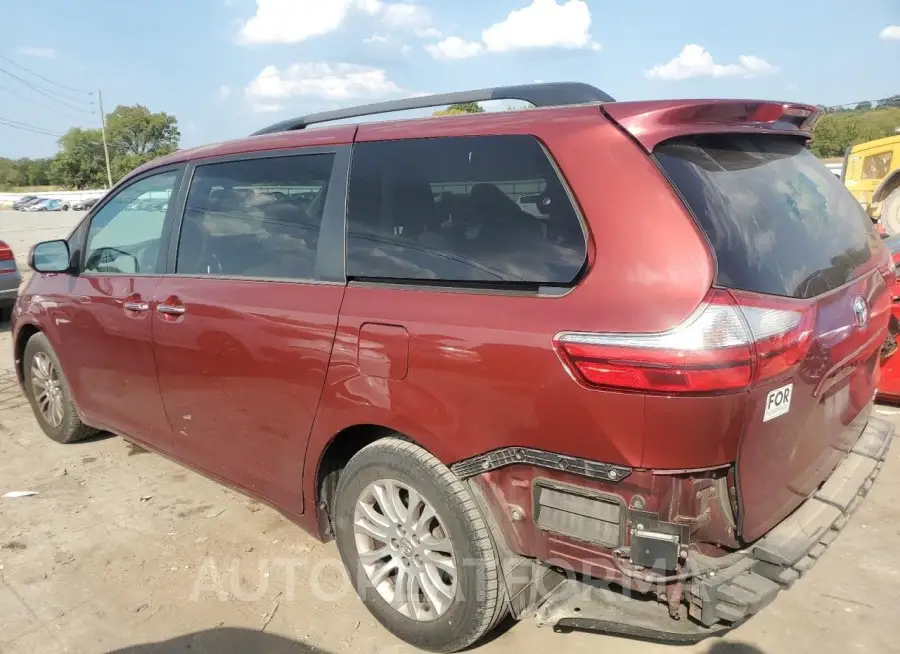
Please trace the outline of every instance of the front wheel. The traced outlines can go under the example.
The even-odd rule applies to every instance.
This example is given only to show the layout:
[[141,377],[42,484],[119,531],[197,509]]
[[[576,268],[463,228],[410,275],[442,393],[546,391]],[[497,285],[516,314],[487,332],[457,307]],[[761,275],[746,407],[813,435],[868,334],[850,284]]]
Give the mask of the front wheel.
[[498,556],[483,516],[462,482],[442,463],[422,448],[398,438],[387,438],[371,444],[354,456],[341,474],[334,513],[335,533],[339,552],[360,597],[381,624],[404,641],[422,649],[437,652],[455,652],[470,646],[492,630],[509,611],[502,583]]
[[69,385],[63,374],[60,363],[47,338],[41,333],[37,333],[29,339],[26,345],[23,360],[25,390],[39,424],[47,436],[57,442],[65,444],[77,442],[97,433],[95,429],[83,424],[78,415],[71,393]]

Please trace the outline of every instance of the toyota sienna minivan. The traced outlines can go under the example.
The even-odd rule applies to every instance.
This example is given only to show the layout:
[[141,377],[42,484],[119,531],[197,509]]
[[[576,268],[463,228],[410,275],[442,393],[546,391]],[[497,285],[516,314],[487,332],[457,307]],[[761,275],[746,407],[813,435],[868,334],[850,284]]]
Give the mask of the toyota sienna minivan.
[[[741,624],[804,574],[843,528],[883,465],[893,428],[871,414],[889,316],[893,264],[872,223],[836,177],[807,150],[816,107],[751,99],[620,102],[585,84],[563,83],[489,89],[372,105],[287,120],[243,139],[174,153],[134,170],[99,202],[67,239],[37,244],[29,258],[35,273],[15,304],[13,332],[16,371],[44,433],[66,444],[101,430],[116,433],[268,503],[320,539],[333,539],[362,600],[386,629],[424,650],[455,651],[474,645],[507,615],[552,626],[690,642]],[[319,123],[399,110],[510,98],[535,105],[529,110],[312,127]]]

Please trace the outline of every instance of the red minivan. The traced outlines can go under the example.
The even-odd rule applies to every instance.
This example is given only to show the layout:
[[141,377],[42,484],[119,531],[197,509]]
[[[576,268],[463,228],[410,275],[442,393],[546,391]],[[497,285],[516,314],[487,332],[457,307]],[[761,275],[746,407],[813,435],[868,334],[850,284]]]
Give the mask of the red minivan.
[[[855,200],[806,147],[818,111],[812,106],[748,100],[617,101],[585,84],[561,83],[489,89],[373,105],[284,121],[245,139],[175,153],[139,168],[104,197],[66,240],[41,243],[30,254],[35,274],[16,304],[13,330],[16,370],[42,429],[57,442],[72,442],[101,429],[121,435],[267,502],[321,539],[333,539],[363,601],[389,631],[424,650],[456,651],[474,644],[507,615],[549,625],[690,642],[738,625],[805,573],[841,529],[883,465],[893,428],[871,416],[890,307],[888,252]],[[378,113],[492,99],[522,99],[535,109],[305,129],[317,123]]]

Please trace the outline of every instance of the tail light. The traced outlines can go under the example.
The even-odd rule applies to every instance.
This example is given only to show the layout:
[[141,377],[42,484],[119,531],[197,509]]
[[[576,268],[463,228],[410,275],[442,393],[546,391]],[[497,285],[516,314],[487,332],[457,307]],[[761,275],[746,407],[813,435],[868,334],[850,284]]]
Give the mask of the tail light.
[[17,270],[13,253],[10,247],[4,242],[0,240],[0,275],[5,274],[11,274],[16,272]]
[[596,387],[664,393],[705,393],[737,391],[756,383],[785,373],[799,363],[807,353],[815,317],[813,304],[758,296],[713,288],[692,316],[679,326],[667,332],[651,334],[609,334],[570,332],[559,334],[554,340],[557,351],[571,372],[585,384]]

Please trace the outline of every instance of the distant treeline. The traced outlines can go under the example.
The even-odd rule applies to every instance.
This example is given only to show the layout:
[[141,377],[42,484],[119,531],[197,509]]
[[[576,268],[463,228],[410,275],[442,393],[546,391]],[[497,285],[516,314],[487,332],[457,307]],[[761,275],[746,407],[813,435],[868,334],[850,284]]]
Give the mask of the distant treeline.
[[[36,159],[0,159],[0,191],[20,187],[56,185],[68,188],[97,188],[106,186],[106,176],[99,130],[82,130],[75,127],[60,139],[60,151],[55,157]],[[841,157],[847,148],[856,144],[893,135],[900,129],[900,94],[874,102],[863,102],[853,106],[837,107],[820,107],[825,113],[816,124],[811,151],[821,158]],[[108,116],[111,145],[110,149],[114,181],[145,161],[178,148],[179,134],[175,118],[163,113],[153,114],[140,105],[132,107],[119,107]],[[454,105],[443,113],[470,113],[483,110],[476,104]]]
[[895,95],[876,102],[863,102],[851,107],[819,107],[826,112],[820,119],[815,127],[813,140],[810,147],[813,153],[822,158],[841,157],[847,148],[856,144],[894,135],[900,127],[900,95]]

